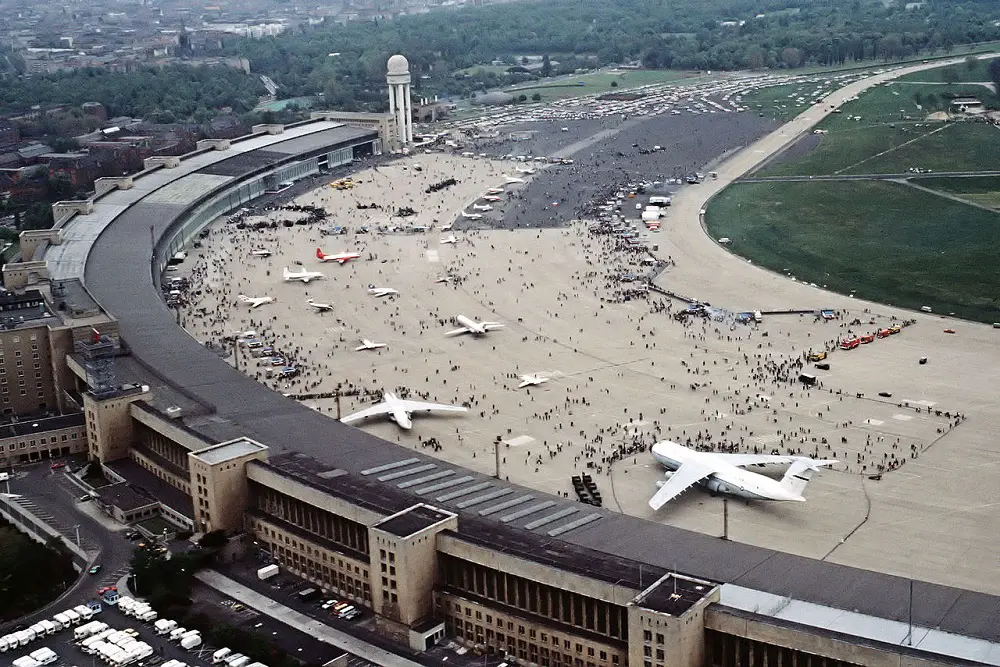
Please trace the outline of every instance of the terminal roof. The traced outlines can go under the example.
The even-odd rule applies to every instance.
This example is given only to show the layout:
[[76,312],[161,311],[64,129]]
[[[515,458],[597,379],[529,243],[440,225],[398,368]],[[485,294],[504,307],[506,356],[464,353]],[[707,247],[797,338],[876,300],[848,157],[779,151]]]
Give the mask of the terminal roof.
[[426,529],[447,519],[453,515],[425,504],[419,504],[390,517],[378,523],[375,527],[383,531],[401,538],[405,538],[418,532]]

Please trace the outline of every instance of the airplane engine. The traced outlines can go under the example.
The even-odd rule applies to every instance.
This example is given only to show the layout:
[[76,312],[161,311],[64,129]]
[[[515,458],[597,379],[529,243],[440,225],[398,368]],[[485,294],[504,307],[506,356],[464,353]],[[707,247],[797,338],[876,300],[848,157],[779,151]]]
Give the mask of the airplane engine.
[[663,487],[671,477],[675,474],[674,471],[667,471],[663,473],[666,480],[660,480],[656,481],[657,488]]
[[705,486],[712,494],[723,493],[731,493],[732,491],[728,484],[714,477],[709,479],[705,482]]

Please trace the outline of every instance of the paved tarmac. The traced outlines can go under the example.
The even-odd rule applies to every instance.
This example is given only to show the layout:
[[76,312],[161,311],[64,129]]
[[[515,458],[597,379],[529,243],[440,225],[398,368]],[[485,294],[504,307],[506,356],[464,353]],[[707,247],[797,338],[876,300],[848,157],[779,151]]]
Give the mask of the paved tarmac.
[[[694,489],[655,514],[645,505],[662,473],[646,452],[653,441],[668,438],[713,451],[793,452],[841,460],[809,485],[806,503],[729,503],[729,538],[836,562],[1000,594],[998,549],[1000,488],[991,477],[1000,457],[993,435],[1000,420],[995,397],[998,332],[980,325],[907,312],[825,292],[759,269],[719,247],[701,229],[698,213],[712,194],[819,120],[820,109],[814,109],[717,166],[718,179],[678,189],[661,231],[648,236],[657,256],[671,262],[656,282],[729,311],[833,308],[838,318],[829,322],[810,316],[768,316],[756,327],[702,319],[680,323],[672,317],[683,306],[658,297],[623,300],[631,287],[622,274],[643,272],[642,255],[621,248],[611,237],[591,235],[586,222],[548,229],[456,231],[459,244],[440,244],[444,233],[320,236],[318,224],[253,231],[218,225],[188,262],[195,285],[183,322],[199,340],[219,346],[226,333],[254,328],[303,374],[281,382],[244,350],[238,353],[241,368],[279,391],[297,395],[342,392],[342,414],[364,408],[384,389],[471,407],[469,415],[415,418],[411,432],[377,419],[362,425],[366,430],[489,474],[494,472],[493,441],[503,440],[501,474],[526,486],[571,495],[570,474],[593,473],[608,507],[710,534],[722,533],[722,501]],[[357,173],[353,190],[323,188],[296,201],[324,206],[335,225],[480,224],[457,215],[488,188],[498,186],[520,163],[428,153]],[[829,371],[816,371],[821,385],[810,390],[794,382],[807,351],[832,347],[839,338],[912,319],[902,333],[849,352],[832,352]],[[588,196],[571,198],[570,185],[604,191],[609,186],[586,170],[574,171],[572,166],[548,166],[530,177],[507,217],[524,201],[545,216],[545,200],[529,193],[565,182],[568,207],[587,208]],[[505,322],[506,328],[480,338],[443,336],[455,315]],[[703,133],[727,122],[743,127],[729,136],[749,142],[762,128],[737,114],[711,114]],[[283,283],[277,278],[284,266],[322,271],[327,279],[306,285]],[[356,250],[364,256],[343,266],[321,264],[312,256],[318,244],[328,252]],[[251,310],[234,299],[237,293],[278,297],[276,302]],[[517,390],[518,375],[529,373],[551,378],[539,387]],[[383,301],[366,293],[367,285],[395,287],[401,294]],[[293,211],[261,211],[246,222],[295,218]],[[335,417],[338,401],[320,397],[305,402]],[[383,350],[354,352],[361,337],[388,344]],[[332,313],[314,313],[305,299],[335,304]],[[426,188],[451,176],[460,182],[429,195]],[[251,258],[249,252],[264,246],[275,254],[269,259]],[[405,220],[390,214],[403,205],[417,210]],[[691,141],[688,137],[664,136],[658,143]],[[359,203],[377,203],[382,209],[357,209]],[[856,94],[852,87],[826,102]]]

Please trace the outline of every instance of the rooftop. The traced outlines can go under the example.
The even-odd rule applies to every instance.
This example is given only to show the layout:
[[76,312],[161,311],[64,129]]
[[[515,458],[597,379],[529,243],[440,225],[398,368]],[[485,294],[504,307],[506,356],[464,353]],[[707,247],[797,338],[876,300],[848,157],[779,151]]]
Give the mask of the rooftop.
[[122,477],[130,484],[140,488],[171,509],[189,518],[193,518],[194,514],[193,502],[190,497],[161,479],[141,466],[132,459],[122,459],[106,464],[108,468]]
[[28,419],[0,425],[0,438],[28,436],[55,430],[82,426],[85,422],[85,417],[83,413],[72,413],[66,415],[51,417],[46,417],[32,420]]
[[194,456],[208,464],[212,465],[254,454],[267,451],[268,447],[247,438],[242,438],[225,442],[193,452]]
[[636,597],[635,604],[643,608],[677,617],[681,616],[693,606],[706,597],[716,586],[710,583],[691,579],[673,574],[668,574],[649,589]]
[[376,528],[401,538],[405,538],[426,529],[454,516],[452,513],[443,511],[425,504],[419,504],[385,519],[377,524]]
[[142,490],[134,487],[125,481],[96,489],[102,503],[113,506],[124,512],[129,512],[158,503],[157,499],[151,497]]

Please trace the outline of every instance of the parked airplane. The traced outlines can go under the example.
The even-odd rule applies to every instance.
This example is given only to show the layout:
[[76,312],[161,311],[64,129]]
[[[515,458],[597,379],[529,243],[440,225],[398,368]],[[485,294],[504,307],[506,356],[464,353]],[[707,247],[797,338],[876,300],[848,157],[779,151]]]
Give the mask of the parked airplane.
[[355,348],[355,351],[372,350],[387,347],[387,344],[383,343],[376,343],[368,339],[362,339],[361,344]]
[[443,275],[436,278],[435,283],[449,283],[453,280],[453,276],[447,275]]
[[475,203],[473,206],[474,210],[481,211],[490,211],[494,208],[489,204],[480,205]]
[[492,202],[494,203],[502,201],[502,197],[501,197],[494,195],[489,195],[482,197],[482,199],[488,202]]
[[380,298],[385,296],[398,295],[399,293],[397,289],[391,288],[381,288],[370,285],[368,291],[369,294]]
[[549,381],[549,378],[538,375],[520,375],[521,382],[518,386],[519,389],[530,386],[536,386]]
[[308,283],[312,280],[324,278],[324,274],[317,271],[310,271],[303,269],[302,271],[294,272],[285,267],[283,269],[283,280],[286,282],[300,281],[304,283]]
[[276,301],[276,297],[250,297],[239,293],[238,299],[241,303],[248,304],[251,309],[255,309],[262,305]]
[[525,168],[520,168],[520,167],[515,170],[520,174],[531,175],[536,173],[536,169],[531,167]]
[[481,214],[473,213],[472,214],[468,213],[463,210],[461,213],[462,217],[469,219],[480,219],[483,217]]
[[308,299],[307,302],[309,305],[321,313],[333,310],[333,304],[316,302],[312,299]]
[[316,249],[316,257],[322,262],[335,261],[342,265],[348,261],[354,259],[361,257],[360,253],[345,252],[334,254],[325,254],[318,246]]
[[503,194],[504,190],[501,188],[490,188],[485,192],[489,195],[496,195]]
[[251,256],[266,258],[272,256],[272,251],[265,249],[260,249],[251,251]]
[[[697,451],[671,441],[662,441],[655,444],[652,449],[653,458],[669,469],[666,482],[658,482],[659,489],[647,504],[656,511],[690,487],[697,484],[707,489],[712,493],[723,493],[749,499],[785,501],[804,501],[802,494],[813,473],[823,467],[835,464],[836,460],[819,460],[798,456],[716,453]],[[790,464],[781,481],[761,474],[745,470],[745,466],[783,463]]]
[[446,336],[458,335],[468,333],[475,335],[483,335],[487,333],[491,330],[502,328],[506,325],[496,322],[477,322],[463,315],[459,315],[455,318],[462,327],[445,333]]
[[525,183],[526,181],[520,178],[509,176],[504,176],[504,180],[506,185],[515,184]]
[[454,222],[450,222],[445,224],[440,225],[438,229],[443,232],[446,231],[452,231]]
[[391,392],[384,392],[382,401],[378,404],[342,418],[341,423],[350,424],[370,417],[386,415],[399,426],[404,429],[412,428],[411,414],[415,412],[465,412],[469,409],[464,407],[401,399]]
[[453,233],[447,237],[442,238],[440,241],[441,244],[457,244],[459,240]]

